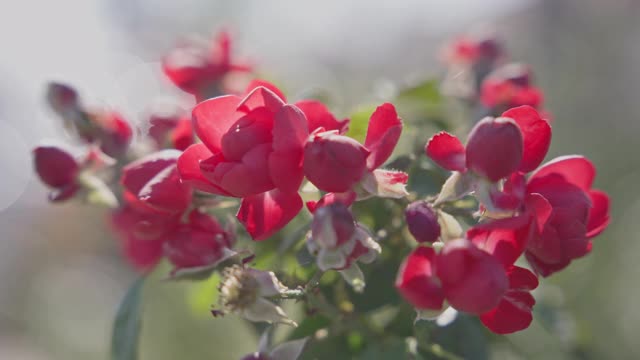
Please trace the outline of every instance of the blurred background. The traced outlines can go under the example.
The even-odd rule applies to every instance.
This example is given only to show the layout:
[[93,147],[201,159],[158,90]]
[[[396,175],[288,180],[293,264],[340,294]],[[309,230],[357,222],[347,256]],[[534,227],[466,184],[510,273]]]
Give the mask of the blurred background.
[[[530,63],[546,96],[546,106],[554,115],[554,138],[549,156],[577,153],[589,156],[600,171],[595,186],[609,192],[613,202],[611,227],[595,242],[593,253],[546,282],[545,300],[565,310],[554,315],[562,317],[551,330],[539,315],[530,329],[503,340],[510,350],[493,349],[494,358],[583,359],[631,359],[640,357],[639,269],[636,258],[640,252],[640,194],[635,187],[640,183],[640,111],[640,0],[478,0],[326,1],[311,4],[292,0],[275,2],[187,0],[183,1],[153,0],[27,0],[1,4],[0,21],[0,167],[2,174],[0,198],[0,359],[108,359],[111,324],[118,303],[135,276],[118,254],[118,248],[104,222],[105,211],[72,203],[52,206],[46,202],[46,190],[32,174],[30,150],[38,144],[65,141],[67,135],[44,105],[45,82],[56,80],[71,83],[92,103],[120,110],[128,119],[139,119],[151,102],[163,97],[185,98],[162,77],[158,59],[183,35],[195,32],[206,36],[225,26],[237,40],[236,52],[254,61],[260,70],[293,94],[327,88],[339,114],[380,96],[386,84],[406,82],[416,78],[441,76],[444,70],[436,58],[443,41],[483,23],[495,27],[514,60]],[[255,349],[256,337],[234,317],[213,320],[209,314],[208,289],[187,284],[152,281],[146,289],[141,359],[234,359]]]

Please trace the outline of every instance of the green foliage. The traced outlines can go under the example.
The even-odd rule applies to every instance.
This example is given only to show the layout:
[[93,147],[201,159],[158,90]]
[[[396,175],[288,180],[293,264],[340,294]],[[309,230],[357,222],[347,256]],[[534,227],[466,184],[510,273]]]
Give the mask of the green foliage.
[[145,278],[141,277],[130,287],[120,305],[115,320],[112,334],[111,355],[112,360],[138,360],[138,346],[141,328],[142,306],[142,291]]

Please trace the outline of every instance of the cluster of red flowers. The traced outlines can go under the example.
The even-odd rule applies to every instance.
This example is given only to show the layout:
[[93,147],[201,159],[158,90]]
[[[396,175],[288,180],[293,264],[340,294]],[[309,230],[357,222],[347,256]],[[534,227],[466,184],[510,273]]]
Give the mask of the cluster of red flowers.
[[[522,106],[510,109],[497,118],[488,117],[477,123],[470,133],[465,147],[455,136],[443,131],[430,139],[425,148],[426,154],[441,167],[454,172],[445,187],[457,187],[457,192],[449,194],[447,201],[472,193],[477,197],[482,213],[482,222],[468,230],[462,239],[445,242],[439,253],[432,248],[419,247],[407,258],[399,274],[396,286],[407,299],[419,309],[437,310],[442,308],[445,300],[457,310],[479,315],[486,326],[498,333],[508,333],[526,328],[531,320],[531,309],[535,301],[528,292],[538,287],[537,277],[527,269],[513,265],[523,252],[535,274],[545,277],[563,269],[573,260],[589,253],[591,249],[591,239],[605,229],[609,221],[609,199],[605,193],[591,188],[595,175],[595,168],[586,158],[579,156],[566,156],[555,159],[539,167],[547,152],[551,137],[551,127],[532,107]],[[427,204],[416,204],[408,208],[407,219],[410,230],[420,242],[435,242],[441,231],[437,213]]]
[[[240,198],[236,217],[254,241],[266,240],[287,225],[303,208],[301,189],[305,180],[324,195],[306,204],[313,217],[306,245],[321,271],[338,270],[357,291],[364,288],[364,276],[356,263],[372,263],[383,249],[368,229],[354,218],[350,205],[373,196],[393,198],[407,197],[408,173],[380,168],[390,157],[399,140],[403,125],[392,103],[379,106],[370,117],[364,144],[346,135],[350,120],[338,120],[320,100],[306,100],[290,103],[277,87],[260,79],[251,81],[244,92],[224,94],[223,80],[230,72],[250,70],[231,61],[229,36],[224,32],[215,42],[214,50],[192,44],[180,46],[163,63],[164,72],[177,86],[197,98],[191,119],[183,114],[150,117],[146,139],[157,152],[138,158],[130,143],[134,131],[128,123],[115,113],[86,110],[71,87],[52,84],[49,95],[51,107],[91,146],[87,159],[79,162],[60,148],[42,147],[35,150],[35,168],[43,181],[54,189],[51,200],[67,200],[83,189],[104,192],[105,184],[97,186],[98,173],[113,164],[102,156],[108,155],[124,166],[118,168],[120,206],[112,211],[111,221],[121,238],[126,255],[136,267],[146,271],[164,257],[175,266],[175,272],[209,269],[234,255],[235,229],[206,213],[220,197]],[[542,93],[530,84],[528,69],[511,65],[498,67],[504,53],[496,40],[465,38],[456,43],[447,55],[450,63],[470,65],[477,74],[484,72],[478,98],[493,113],[505,109],[499,117],[486,117],[475,124],[465,144],[445,131],[432,136],[425,148],[426,155],[443,168],[453,172],[436,199],[415,201],[406,208],[406,221],[409,231],[419,243],[400,267],[396,286],[405,299],[419,310],[442,311],[447,304],[459,311],[479,315],[483,323],[494,332],[507,333],[527,328],[535,301],[530,292],[538,286],[538,276],[550,276],[591,251],[591,239],[605,229],[609,220],[609,199],[605,193],[591,188],[596,173],[593,165],[581,156],[560,157],[541,166],[551,142],[551,126],[536,109],[542,104]],[[233,287],[252,276],[262,277],[275,295],[286,288],[271,274],[236,267],[225,282],[227,308],[239,309],[253,319],[265,319],[254,312],[261,303],[240,309]],[[442,231],[456,220],[441,209],[443,204],[455,205],[455,201],[470,194],[478,200],[480,222],[465,232]],[[523,253],[533,272],[515,264]],[[272,305],[267,305],[276,320],[287,318]]]

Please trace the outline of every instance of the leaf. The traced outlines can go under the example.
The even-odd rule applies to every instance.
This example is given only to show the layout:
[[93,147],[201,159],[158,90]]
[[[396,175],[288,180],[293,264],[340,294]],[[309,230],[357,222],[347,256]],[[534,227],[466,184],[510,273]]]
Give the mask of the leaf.
[[142,317],[142,291],[145,278],[141,276],[129,289],[119,306],[114,323],[112,335],[111,352],[111,356],[112,360],[138,360],[138,347]]
[[350,117],[349,129],[346,135],[357,140],[362,143],[366,137],[366,133],[368,128],[369,120],[376,108],[375,106],[368,106],[357,109]]

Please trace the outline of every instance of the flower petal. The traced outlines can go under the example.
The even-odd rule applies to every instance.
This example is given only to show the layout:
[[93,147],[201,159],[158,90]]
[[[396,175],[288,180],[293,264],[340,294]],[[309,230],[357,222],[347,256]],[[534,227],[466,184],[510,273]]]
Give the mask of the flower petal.
[[258,86],[250,91],[245,98],[241,100],[237,107],[238,111],[246,113],[250,112],[263,106],[273,113],[277,112],[284,104],[284,100],[278,96],[275,92],[268,88],[263,86]]
[[433,136],[427,143],[425,150],[426,155],[434,161],[438,165],[450,171],[455,171],[464,172],[466,168],[465,161],[465,150],[464,146],[458,138],[444,131]]
[[531,224],[528,216],[519,216],[517,217],[500,219],[480,224],[472,228],[467,231],[467,238],[480,248],[491,254],[503,264],[507,268],[513,265],[523,252],[531,235]]
[[209,149],[202,143],[190,145],[178,159],[177,165],[180,176],[183,182],[201,191],[225,196],[229,196],[230,194],[218,186],[210,182],[202,173],[200,167],[200,162],[209,158],[213,155]]
[[593,164],[585,157],[578,155],[569,155],[555,158],[545,164],[533,173],[529,181],[543,177],[552,174],[557,174],[562,176],[566,181],[575,185],[584,190],[589,190],[591,187],[596,174],[596,170]]
[[276,113],[273,130],[273,151],[269,156],[269,169],[271,178],[275,186],[285,192],[293,192],[297,191],[304,177],[302,168],[303,158],[303,148],[308,136],[308,131],[306,121],[303,113],[293,105],[285,105]]
[[416,308],[437,310],[442,308],[444,300],[444,293],[439,280],[435,277],[434,269],[436,254],[433,248],[420,246],[415,249],[404,261],[401,266],[395,282],[395,286],[403,297]]
[[268,157],[271,151],[271,144],[262,144],[248,151],[243,157],[241,162],[227,162],[221,154],[217,154],[206,160],[200,162],[200,168],[203,174],[208,180],[222,188],[233,196],[238,197],[243,197],[258,194],[273,189],[274,186],[269,175],[268,166]]
[[222,136],[227,133],[233,124],[245,114],[236,111],[241,99],[234,95],[227,95],[209,99],[198,104],[193,109],[192,114],[194,129],[197,135],[208,148],[212,152],[222,152]]
[[284,102],[287,101],[286,97],[282,91],[273,84],[265,80],[259,79],[253,79],[248,85],[244,93],[245,94],[249,94],[253,90],[258,87],[264,87],[272,92]]
[[347,119],[339,121],[335,117],[322,102],[315,100],[304,100],[294,103],[305,115],[308,123],[308,131],[310,133],[319,128],[323,128],[327,131],[332,130],[338,130],[340,134],[344,134],[348,127],[349,120]]
[[74,182],[79,169],[79,167],[74,157],[65,151],[56,147],[48,146],[41,146],[33,150],[34,160],[34,167],[40,178],[44,183],[52,187],[64,187]]
[[526,269],[514,266],[508,273],[510,288],[500,302],[497,307],[481,315],[480,318],[483,324],[493,332],[499,334],[507,334],[526,329],[530,324],[532,320],[532,308],[535,304],[535,300],[528,291],[535,289],[538,285],[538,281],[535,275]]
[[599,190],[590,190],[589,194],[592,204],[592,208],[590,209],[587,226],[587,237],[591,238],[596,236],[603,232],[609,224],[610,220],[609,210],[610,208],[610,200],[607,194]]
[[511,109],[503,113],[502,116],[513,119],[520,128],[523,136],[523,155],[519,170],[526,173],[535,170],[540,164],[546,155],[550,145],[551,139],[551,128],[548,122],[540,117],[539,113],[532,107],[525,105]]
[[371,116],[364,144],[367,149],[371,151],[367,159],[367,168],[370,170],[376,169],[386,161],[393,151],[399,139],[402,129],[402,124],[401,120],[398,116],[395,107],[389,103],[385,103],[377,108]]
[[302,200],[297,193],[286,193],[275,189],[268,192],[263,193],[243,198],[241,205],[236,216],[243,225],[254,240],[259,241],[266,239],[285,226],[295,217],[302,207]]

